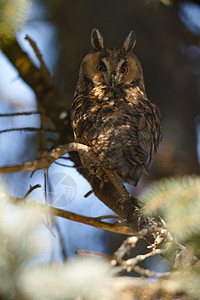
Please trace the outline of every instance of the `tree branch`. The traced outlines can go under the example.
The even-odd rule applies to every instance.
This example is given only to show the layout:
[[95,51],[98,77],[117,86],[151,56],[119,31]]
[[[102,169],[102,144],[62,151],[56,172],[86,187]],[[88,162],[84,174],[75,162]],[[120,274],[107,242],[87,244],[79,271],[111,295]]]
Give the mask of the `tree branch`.
[[[174,297],[182,295],[185,295],[183,287],[179,284],[178,283],[168,279],[161,279],[157,281],[156,282],[149,279],[140,278],[123,276],[124,277],[119,277],[111,279],[111,285],[118,295],[121,293],[122,296],[123,294],[123,299],[131,299],[135,298],[142,299],[160,299],[161,296],[162,298],[163,299],[174,299]],[[186,298],[184,299],[188,299],[190,298]]]
[[123,234],[130,235],[136,234],[137,233],[130,228],[126,226],[123,226],[116,222],[116,223],[112,224],[101,221],[102,217],[104,216],[94,218],[85,216],[65,210],[52,207],[52,206],[37,203],[35,200],[35,202],[27,200],[24,200],[20,198],[10,196],[10,198],[16,205],[16,202],[23,201],[24,204],[31,209],[32,207],[36,207],[37,209],[43,213],[47,213],[53,216],[61,217],[69,220],[74,221],[88,225],[104,230],[110,231],[111,232]]

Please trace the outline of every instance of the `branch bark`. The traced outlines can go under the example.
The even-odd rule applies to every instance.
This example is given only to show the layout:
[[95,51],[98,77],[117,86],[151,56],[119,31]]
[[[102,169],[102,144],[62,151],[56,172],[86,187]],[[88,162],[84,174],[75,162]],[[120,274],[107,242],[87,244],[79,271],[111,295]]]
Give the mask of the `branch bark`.
[[[124,277],[119,277],[111,279],[111,284],[115,291],[119,294],[121,293],[121,299],[133,299],[133,297],[138,297],[138,299],[160,299],[161,296],[163,300],[164,299],[174,299],[174,298],[185,294],[182,286],[176,282],[166,279],[162,279],[155,281],[151,281],[150,279],[122,276]],[[186,297],[185,299],[190,299]]]
[[32,208],[36,208],[43,213],[47,213],[55,217],[62,217],[62,218],[92,226],[100,229],[105,230],[116,233],[128,235],[133,235],[137,233],[130,228],[124,225],[122,225],[116,222],[113,224],[102,221],[100,220],[104,218],[103,216],[99,217],[91,217],[85,216],[65,210],[52,207],[53,206],[46,205],[31,201],[27,200],[24,200],[20,198],[10,196],[10,198],[15,204],[20,201],[21,202],[25,203],[25,205],[31,209]]

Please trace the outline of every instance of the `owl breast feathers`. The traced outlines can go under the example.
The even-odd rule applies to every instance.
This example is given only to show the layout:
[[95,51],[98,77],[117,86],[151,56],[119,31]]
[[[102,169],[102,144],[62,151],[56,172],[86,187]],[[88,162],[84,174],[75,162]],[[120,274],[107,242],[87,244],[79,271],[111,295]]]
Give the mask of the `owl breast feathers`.
[[[94,29],[91,35],[91,43],[94,50],[84,58],[80,67],[80,72],[72,106],[72,125],[74,133],[75,141],[90,146],[92,150],[102,163],[103,168],[111,170],[123,182],[136,185],[143,172],[148,173],[148,167],[161,139],[161,128],[160,113],[158,107],[147,98],[144,85],[142,68],[138,59],[132,52],[136,40],[134,32],[130,32],[124,43],[122,48],[116,49],[105,48],[103,44],[103,38],[98,30]],[[81,156],[82,163],[93,174],[99,177],[103,180],[106,180],[105,172],[86,156]]]

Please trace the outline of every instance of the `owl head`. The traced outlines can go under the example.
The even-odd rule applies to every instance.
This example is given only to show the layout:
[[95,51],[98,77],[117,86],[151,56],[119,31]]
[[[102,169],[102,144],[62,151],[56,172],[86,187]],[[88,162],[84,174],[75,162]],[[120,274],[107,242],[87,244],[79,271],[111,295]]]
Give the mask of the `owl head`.
[[139,85],[144,92],[143,75],[142,69],[138,59],[132,51],[135,46],[136,42],[136,37],[135,32],[131,31],[125,40],[121,48],[112,48],[104,47],[103,38],[98,29],[93,29],[91,34],[91,38],[92,52],[90,53],[84,58],[80,68],[80,75],[79,79],[84,81],[84,77],[95,85],[100,85],[112,87],[127,85]]

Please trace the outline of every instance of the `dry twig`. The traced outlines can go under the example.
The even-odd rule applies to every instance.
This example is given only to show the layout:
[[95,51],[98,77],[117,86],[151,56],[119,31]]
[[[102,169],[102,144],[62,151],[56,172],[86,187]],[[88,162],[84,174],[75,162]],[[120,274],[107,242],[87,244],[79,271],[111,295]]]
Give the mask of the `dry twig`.
[[0,114],[0,117],[10,117],[25,116],[36,115],[40,115],[44,113],[37,111],[39,112],[32,111],[28,111],[30,112],[11,113]]
[[[51,206],[37,203],[32,201],[26,200],[25,199],[25,203],[29,208],[35,207],[43,213],[47,213],[55,217],[55,216],[64,218],[69,220],[74,221],[88,225],[104,230],[127,235],[132,235],[136,233],[137,232],[133,231],[130,227],[120,225],[117,223],[112,224],[104,222],[100,220],[99,221],[99,217],[93,218],[94,217],[89,217],[74,213],[69,211],[56,208],[55,208]],[[15,203],[23,200],[23,198],[19,198],[10,196],[10,199]]]
[[[133,277],[128,277],[124,276],[122,277],[118,277],[111,279],[111,285],[117,293],[118,295],[121,294],[121,299],[134,299],[133,297],[140,299],[159,299],[159,297],[163,297],[165,296],[166,297],[161,299],[174,299],[174,297],[179,296],[184,294],[184,291],[182,286],[176,282],[166,279],[161,279],[155,282],[155,281],[149,279]],[[170,295],[170,298],[166,298],[169,297]]]
[[[92,149],[88,146],[78,143],[69,143],[69,144],[61,146],[54,148],[51,152],[46,155],[45,156],[33,161],[26,162],[20,165],[4,167],[0,168],[0,173],[5,173],[21,171],[35,171],[41,169],[48,169],[53,162],[65,154],[72,151],[76,151],[83,154],[87,154],[96,164],[102,167],[107,174],[110,180],[113,184],[121,196],[123,201],[130,198],[130,197],[127,191],[121,182],[115,178],[111,171],[108,170],[104,168],[102,163],[91,150]],[[15,130],[17,129],[12,129]]]
[[23,198],[24,201],[35,189],[42,187],[41,186],[40,184],[39,184],[37,184],[33,186],[30,186],[30,188]]
[[51,78],[50,73],[42,57],[42,55],[39,50],[35,42],[27,35],[26,35],[25,39],[28,40],[36,55],[41,65],[41,69],[48,78]]

